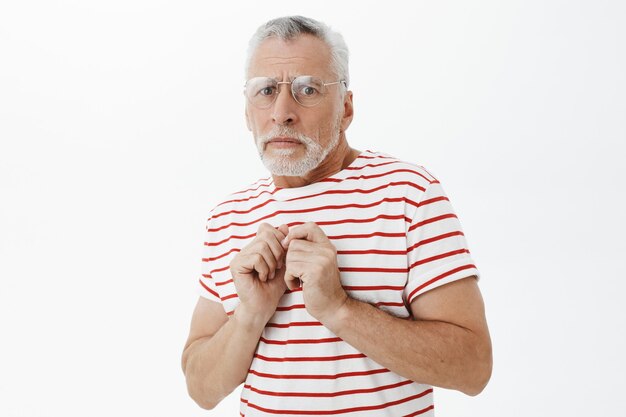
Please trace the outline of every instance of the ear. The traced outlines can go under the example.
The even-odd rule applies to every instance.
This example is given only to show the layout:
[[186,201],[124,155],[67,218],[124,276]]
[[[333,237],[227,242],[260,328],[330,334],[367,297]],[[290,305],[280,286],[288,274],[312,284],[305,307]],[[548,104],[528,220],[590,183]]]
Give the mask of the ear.
[[352,121],[353,117],[353,95],[352,91],[346,91],[343,104],[344,111],[341,123],[341,127],[342,131],[347,130]]

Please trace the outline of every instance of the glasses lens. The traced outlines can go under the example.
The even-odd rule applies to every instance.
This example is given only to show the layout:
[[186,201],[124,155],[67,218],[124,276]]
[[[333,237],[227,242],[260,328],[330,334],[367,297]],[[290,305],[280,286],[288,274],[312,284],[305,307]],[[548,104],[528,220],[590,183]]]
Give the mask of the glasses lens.
[[308,76],[299,76],[294,79],[291,86],[293,95],[297,102],[304,106],[313,106],[320,102],[323,96],[324,84],[322,80],[316,77]]
[[249,101],[254,105],[262,108],[269,107],[273,102],[278,94],[277,81],[269,77],[256,77],[248,80],[245,86],[245,94]]

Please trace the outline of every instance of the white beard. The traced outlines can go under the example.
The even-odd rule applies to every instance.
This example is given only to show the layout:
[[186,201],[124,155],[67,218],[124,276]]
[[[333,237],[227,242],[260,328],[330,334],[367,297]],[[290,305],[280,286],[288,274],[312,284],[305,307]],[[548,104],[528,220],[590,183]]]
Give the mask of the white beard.
[[[320,164],[337,145],[340,137],[339,122],[334,127],[331,139],[327,146],[324,148],[315,140],[298,132],[291,128],[282,126],[276,126],[267,134],[256,137],[256,143],[259,154],[264,165],[273,175],[286,176],[302,176],[319,166]],[[292,157],[298,149],[277,149],[273,151],[273,155],[268,155],[265,151],[266,144],[276,137],[290,137],[295,138],[301,142],[305,147],[305,155],[297,160]]]

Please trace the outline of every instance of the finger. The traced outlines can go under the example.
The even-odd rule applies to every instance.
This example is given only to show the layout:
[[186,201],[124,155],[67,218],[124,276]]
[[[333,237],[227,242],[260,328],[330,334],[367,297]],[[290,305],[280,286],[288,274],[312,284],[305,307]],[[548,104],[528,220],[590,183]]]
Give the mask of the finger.
[[270,272],[270,268],[261,253],[257,252],[253,252],[245,255],[244,265],[251,271],[253,270],[256,271],[258,276],[261,281],[266,281],[268,276]]
[[324,249],[320,244],[311,242],[306,240],[299,239],[295,239],[290,242],[287,252],[288,255],[291,252],[318,253]]
[[276,229],[283,234],[283,237],[287,235],[289,231],[289,228],[287,224],[282,224]]
[[291,228],[283,243],[283,247],[288,247],[291,241],[295,239],[303,239],[312,242],[320,243],[324,243],[329,242],[328,238],[321,228],[316,224],[312,222],[308,222],[301,225],[296,226]]
[[[291,246],[286,255],[286,264],[289,268],[294,262],[300,262],[304,264],[322,264],[326,262],[328,258],[322,252],[316,251],[292,250]],[[292,243],[292,244],[297,241],[293,241]]]
[[257,231],[257,235],[268,234],[272,234],[276,236],[279,240],[287,234],[288,230],[288,225],[283,225],[276,227],[273,226],[268,223],[261,223]]
[[284,240],[285,234],[277,228],[275,228],[266,224],[262,224],[257,234],[257,239],[263,241],[267,243],[273,255],[276,260],[276,268],[279,269],[282,267],[284,255],[284,249],[280,243],[283,238]]
[[256,270],[259,272],[259,278],[264,281],[268,278],[273,278],[274,272],[277,268],[278,262],[274,255],[273,251],[271,250],[270,246],[267,242],[263,240],[259,240],[254,246],[249,249],[250,253],[259,255],[262,259],[267,268],[267,272],[262,276],[260,271]]
[[285,270],[284,280],[288,288],[293,291],[294,290],[300,287],[301,287],[301,282],[300,275],[291,268],[288,267],[286,271]]

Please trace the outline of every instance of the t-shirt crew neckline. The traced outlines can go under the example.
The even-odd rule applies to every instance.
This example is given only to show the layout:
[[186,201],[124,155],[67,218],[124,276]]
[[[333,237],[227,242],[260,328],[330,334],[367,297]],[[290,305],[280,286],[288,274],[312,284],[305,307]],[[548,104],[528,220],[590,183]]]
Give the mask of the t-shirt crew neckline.
[[354,160],[351,164],[334,174],[317,182],[305,186],[299,187],[286,188],[276,187],[273,178],[270,177],[271,180],[270,185],[273,198],[278,201],[284,201],[295,198],[321,193],[329,189],[335,185],[341,182],[353,172],[350,168],[354,168],[360,165],[362,160],[362,157],[371,153],[372,152],[366,150],[361,152]]

